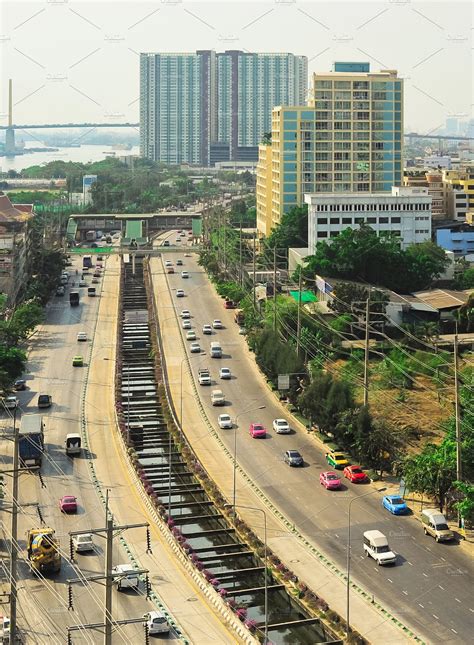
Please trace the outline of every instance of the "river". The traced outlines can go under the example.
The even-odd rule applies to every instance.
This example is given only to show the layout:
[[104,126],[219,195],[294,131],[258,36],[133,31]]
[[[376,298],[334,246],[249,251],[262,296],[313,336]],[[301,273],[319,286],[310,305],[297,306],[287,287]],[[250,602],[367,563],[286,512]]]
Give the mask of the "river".
[[[6,172],[11,169],[19,172],[23,169],[35,165],[41,165],[52,161],[59,160],[84,163],[101,160],[105,158],[107,154],[115,153],[116,158],[127,155],[139,155],[139,146],[134,146],[129,150],[114,150],[112,145],[92,145],[86,144],[79,147],[58,147],[58,151],[42,152],[35,152],[27,153],[28,147],[25,147],[23,155],[18,155],[14,157],[0,157],[0,172]],[[29,147],[40,147],[37,143]]]

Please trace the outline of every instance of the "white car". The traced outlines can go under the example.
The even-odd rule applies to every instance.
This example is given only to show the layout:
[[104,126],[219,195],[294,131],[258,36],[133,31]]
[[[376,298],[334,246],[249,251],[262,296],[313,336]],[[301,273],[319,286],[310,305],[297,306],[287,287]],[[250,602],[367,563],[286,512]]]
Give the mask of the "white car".
[[114,575],[114,583],[117,584],[117,589],[120,591],[126,588],[133,588],[138,589],[139,584],[139,580],[138,575],[130,564],[120,564],[112,568],[112,572]]
[[165,263],[165,267],[167,268],[173,266],[173,265],[172,261],[168,260],[166,260]]
[[230,369],[226,367],[222,367],[221,369],[220,367],[219,376],[220,378],[226,380],[231,379],[232,375],[231,376],[231,371]]
[[210,325],[206,324],[208,325],[204,325],[202,329],[203,334],[208,334],[206,335],[212,334],[212,329],[211,325]]
[[170,626],[167,621],[165,615],[158,611],[152,611],[143,615],[144,620],[146,621],[146,625],[148,633],[148,635],[152,635],[164,633],[168,634],[170,631]]
[[186,271],[182,271],[181,273],[181,277],[185,279],[189,278],[189,273]]
[[221,320],[217,319],[215,319],[212,324],[212,327],[215,329],[222,329],[223,327]]
[[94,549],[94,544],[92,538],[92,534],[88,533],[83,533],[85,534],[74,535],[72,539],[74,548],[76,552],[85,552],[90,551]]
[[19,406],[19,401],[17,397],[15,396],[8,396],[4,398],[2,402],[5,409],[15,409]]
[[82,331],[83,332],[78,332],[77,337],[77,341],[87,341],[87,333]]
[[184,330],[188,330],[191,329],[191,321],[187,319],[184,319],[182,323],[182,327]]
[[1,642],[4,643],[9,643],[10,641],[10,618],[7,616],[2,616],[1,619],[2,620],[1,629],[2,630],[0,634],[2,638]]
[[278,418],[280,419],[275,419],[273,422],[273,430],[278,434],[287,434],[291,433],[291,429],[287,421],[284,419]]
[[186,336],[186,340],[188,340],[192,341],[196,340],[196,334],[194,330],[189,330],[191,331],[187,331]]
[[180,315],[183,320],[186,319],[190,319],[191,315],[189,310],[182,310]]
[[185,296],[185,294],[184,290],[180,289],[177,289],[176,292],[176,297],[180,298]]
[[222,414],[218,416],[218,424],[221,429],[232,429],[233,425],[232,419],[231,419],[230,415],[226,414]]
[[193,353],[200,353],[201,350],[200,347],[199,343],[195,342],[192,342],[190,346],[190,352]]

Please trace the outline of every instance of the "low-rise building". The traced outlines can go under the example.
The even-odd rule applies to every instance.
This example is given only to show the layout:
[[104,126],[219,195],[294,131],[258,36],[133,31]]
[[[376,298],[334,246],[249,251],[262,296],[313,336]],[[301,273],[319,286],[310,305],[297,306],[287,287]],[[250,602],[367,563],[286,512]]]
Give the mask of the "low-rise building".
[[0,292],[6,294],[8,304],[12,305],[16,303],[28,279],[29,271],[29,263],[31,251],[31,231],[29,223],[33,215],[33,204],[12,204],[9,198],[5,195],[0,195]]
[[470,165],[454,170],[447,170],[443,171],[444,192],[447,209],[453,219],[460,221],[466,221],[470,224],[474,224],[474,166]]
[[454,224],[449,226],[438,227],[436,230],[436,243],[445,250],[452,251],[456,257],[462,257],[474,253],[474,227],[467,224]]
[[319,241],[329,241],[340,234],[345,229],[358,227],[366,223],[379,234],[392,233],[399,237],[402,248],[431,239],[431,197],[425,188],[392,187],[392,193],[357,194],[353,193],[314,194],[305,194],[305,201],[308,205],[308,242],[309,252],[313,253]]

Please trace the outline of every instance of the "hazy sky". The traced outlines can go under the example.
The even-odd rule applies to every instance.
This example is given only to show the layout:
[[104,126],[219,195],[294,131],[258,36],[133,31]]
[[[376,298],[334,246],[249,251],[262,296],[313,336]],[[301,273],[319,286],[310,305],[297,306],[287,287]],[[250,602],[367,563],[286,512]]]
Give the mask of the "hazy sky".
[[0,30],[1,91],[1,123],[7,120],[7,78],[14,79],[14,123],[138,121],[139,73],[139,52],[192,51],[199,49],[265,51],[285,51],[307,55],[310,71],[329,71],[334,60],[370,61],[372,70],[397,69],[405,81],[405,129],[426,133],[442,127],[447,116],[454,115],[468,118],[472,109],[471,2],[420,2],[412,0],[306,2],[298,0],[275,0],[260,2],[223,0],[212,2],[185,0],[160,0],[153,2],[106,0],[102,2],[63,0],[41,0],[30,2],[17,1],[1,3]]

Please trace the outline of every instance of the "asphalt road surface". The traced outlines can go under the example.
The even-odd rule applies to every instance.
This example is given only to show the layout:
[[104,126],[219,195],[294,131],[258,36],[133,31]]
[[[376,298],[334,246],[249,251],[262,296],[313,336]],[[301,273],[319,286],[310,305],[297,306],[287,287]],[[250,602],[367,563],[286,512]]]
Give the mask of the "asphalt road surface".
[[[163,257],[175,261],[178,257],[183,259],[184,266],[175,268],[176,273],[167,277],[176,310],[190,309],[192,325],[205,356],[190,354],[195,380],[199,367],[210,367],[213,386],[199,388],[206,411],[228,448],[233,450],[234,430],[218,430],[217,415],[228,412],[234,420],[238,416],[238,462],[288,519],[344,571],[346,566],[348,506],[351,499],[371,490],[369,485],[347,483],[341,491],[327,491],[319,483],[319,472],[330,469],[325,462],[324,454],[310,437],[299,431],[289,435],[276,435],[271,428],[273,419],[282,417],[281,408],[262,382],[245,350],[245,338],[238,334],[238,327],[233,320],[234,312],[223,308],[223,300],[216,296],[202,268],[198,266],[196,257],[184,257],[184,250]],[[430,537],[424,535],[419,521],[412,517],[394,517],[381,507],[381,493],[376,493],[352,504],[352,577],[403,622],[431,643],[471,643],[474,625],[473,565],[465,552],[455,543],[438,544]],[[397,566],[381,567],[363,555],[363,531],[378,528],[388,537],[391,547],[398,555]],[[289,468],[283,461],[283,452],[288,449],[300,450],[306,462],[304,468]],[[262,422],[268,430],[267,438],[262,440],[251,439],[248,430],[250,422]],[[210,394],[213,388],[222,389],[228,403],[223,407],[211,407]],[[211,323],[216,318],[222,319],[225,329],[213,331],[213,335],[202,335],[202,325]],[[211,341],[220,341],[224,356],[219,361],[210,357]],[[218,373],[221,366],[231,367],[233,378],[229,381],[220,381]],[[185,298],[176,298],[175,292],[177,288],[185,290]],[[243,411],[265,405],[265,409],[247,413]],[[188,280],[181,277],[181,269],[189,273]]]

